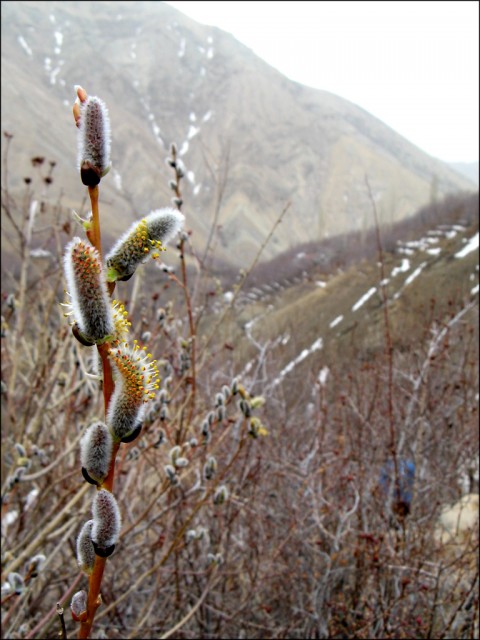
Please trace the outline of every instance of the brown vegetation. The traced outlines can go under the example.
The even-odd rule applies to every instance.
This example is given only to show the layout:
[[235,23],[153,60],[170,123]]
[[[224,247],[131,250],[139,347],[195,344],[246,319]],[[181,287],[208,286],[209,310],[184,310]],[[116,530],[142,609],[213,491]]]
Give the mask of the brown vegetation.
[[[300,376],[294,375],[262,396],[275,369],[267,348],[258,350],[245,391],[260,432],[259,438],[238,402],[239,395],[226,394],[222,412],[217,396],[239,373],[225,336],[232,332],[216,322],[231,323],[230,315],[209,315],[202,298],[212,284],[193,280],[189,286],[197,293],[193,319],[206,318],[197,337],[196,403],[188,402],[192,382],[188,356],[192,326],[182,286],[174,274],[164,273],[156,291],[119,283],[118,295],[129,299],[132,329],[161,363],[164,394],[158,397],[138,441],[122,446],[117,462],[115,491],[123,517],[121,538],[105,572],[94,638],[421,638],[474,637],[478,629],[478,537],[471,536],[466,558],[450,560],[438,553],[434,534],[443,506],[461,498],[463,471],[478,455],[478,306],[476,300],[459,300],[445,313],[424,317],[423,336],[400,351],[392,349],[388,311],[384,318],[384,350],[362,357],[320,363],[329,367],[327,382],[318,379],[318,368],[306,362]],[[61,259],[64,244],[73,234],[72,225],[59,204],[47,204],[34,220],[31,207],[41,174],[26,186],[23,199],[13,201],[4,185],[2,206],[12,243],[20,258],[20,272],[2,274],[2,584],[11,572],[19,572],[26,582],[22,595],[2,594],[3,635],[9,638],[51,637],[60,629],[55,603],[68,607],[73,592],[85,586],[75,559],[75,538],[92,505],[80,472],[78,443],[84,429],[103,409],[97,381],[86,373],[93,371],[91,350],[73,341],[59,305],[63,298]],[[378,484],[380,470],[386,461],[407,457],[415,460],[416,480],[411,512],[407,518],[396,518]],[[170,481],[165,469],[177,444],[189,465],[178,469],[179,483]],[[467,199],[448,216],[448,203],[437,210],[450,223],[470,214],[473,206]],[[36,578],[27,568],[32,557],[41,552],[47,560]],[[218,468],[210,481],[204,478],[204,465],[214,455]],[[35,258],[32,249],[49,246],[51,257]],[[66,614],[66,633],[72,638],[76,627]],[[218,491],[225,484],[229,495],[222,504]],[[361,352],[361,336],[357,336],[354,354]]]

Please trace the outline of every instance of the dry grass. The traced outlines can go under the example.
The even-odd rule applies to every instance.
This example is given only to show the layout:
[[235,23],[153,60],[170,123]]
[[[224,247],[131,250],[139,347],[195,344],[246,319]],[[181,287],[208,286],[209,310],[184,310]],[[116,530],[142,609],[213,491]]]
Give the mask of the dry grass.
[[[330,372],[325,386],[318,381],[318,370],[307,361],[283,383],[266,394],[266,404],[253,410],[268,430],[268,435],[252,439],[236,395],[227,397],[224,417],[219,422],[214,397],[240,371],[225,338],[234,335],[228,314],[206,349],[201,346],[218,315],[208,316],[209,297],[196,293],[195,318],[210,318],[197,337],[196,402],[192,408],[190,370],[179,365],[191,334],[185,299],[176,278],[162,273],[158,291],[134,290],[130,282],[116,292],[133,306],[131,333],[140,337],[160,362],[166,404],[157,400],[137,442],[122,446],[117,462],[115,491],[123,518],[122,533],[114,555],[108,560],[94,630],[95,638],[419,638],[474,637],[478,632],[478,537],[473,537],[460,558],[445,557],[435,541],[434,530],[443,505],[460,498],[462,472],[478,455],[478,303],[454,300],[448,313],[425,315],[422,336],[402,351],[370,353],[369,357],[327,361]],[[35,184],[26,191],[24,201],[13,202],[4,190],[2,204],[19,223],[18,231],[9,228],[19,259],[20,270],[9,275],[5,266],[2,289],[2,582],[12,570],[24,575],[33,555],[43,553],[47,562],[37,577],[28,579],[22,596],[2,595],[3,638],[35,638],[55,636],[61,627],[54,606],[60,601],[67,609],[73,592],[86,586],[75,560],[75,539],[83,522],[90,517],[91,494],[80,473],[78,441],[85,427],[103,412],[98,382],[85,374],[92,369],[92,351],[72,340],[58,304],[64,297],[60,255],[73,230],[60,204],[51,206],[34,223],[29,216]],[[416,461],[416,485],[410,516],[398,519],[377,484],[382,465],[393,456]],[[242,381],[250,397],[261,396],[280,366],[266,348],[257,350],[252,368]],[[173,445],[180,445],[190,464],[179,470],[179,484],[170,483],[164,469]],[[58,238],[47,264],[30,257],[43,225],[46,237]],[[203,467],[209,455],[215,457],[219,468],[211,480],[203,479]],[[214,504],[213,495],[222,484],[230,489],[224,504]],[[209,440],[202,435],[202,425],[213,410]],[[212,283],[191,281],[192,290],[207,292]],[[76,635],[76,624],[66,615],[67,637]],[[23,461],[14,443],[21,443],[30,462]],[[355,350],[361,350],[361,336],[356,336]],[[17,483],[11,480],[27,464]]]

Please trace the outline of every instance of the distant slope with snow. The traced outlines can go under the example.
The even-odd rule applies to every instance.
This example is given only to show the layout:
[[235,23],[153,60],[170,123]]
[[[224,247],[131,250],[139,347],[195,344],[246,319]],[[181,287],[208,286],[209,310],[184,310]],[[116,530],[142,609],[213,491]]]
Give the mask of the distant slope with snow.
[[452,310],[469,304],[478,309],[479,279],[478,214],[471,223],[440,224],[427,230],[415,240],[398,241],[394,250],[384,252],[383,280],[377,258],[363,261],[320,280],[314,271],[305,272],[303,278],[260,284],[243,293],[237,300],[234,325],[229,328],[229,341],[237,346],[239,357],[239,370],[246,381],[253,381],[259,370],[258,354],[269,352],[262,369],[267,391],[282,386],[287,397],[307,381],[325,380],[329,367],[347,365],[352,356],[367,361],[374,354],[384,351],[385,341],[384,299],[386,299],[392,343],[396,351],[402,351],[410,348],[423,338],[426,328],[432,317],[447,315]]
[[372,225],[371,208],[364,175],[368,175],[381,220],[389,223],[412,215],[419,206],[446,193],[474,189],[473,183],[440,161],[430,157],[360,107],[327,92],[314,90],[288,80],[224,31],[196,23],[162,2],[39,2],[27,0],[2,4],[2,127],[13,135],[9,165],[13,187],[23,189],[23,179],[31,171],[30,158],[39,155],[56,162],[53,190],[62,195],[64,205],[78,210],[85,194],[76,170],[76,133],[71,112],[75,84],[82,84],[90,94],[102,96],[109,109],[112,128],[112,171],[102,182],[102,206],[106,245],[137,216],[169,203],[172,193],[167,184],[171,176],[165,162],[171,142],[175,142],[186,170],[182,186],[188,228],[194,231],[193,241],[201,254],[209,234],[220,195],[216,256],[239,267],[250,262],[287,201],[291,202],[290,212],[261,257],[268,259],[300,243]]

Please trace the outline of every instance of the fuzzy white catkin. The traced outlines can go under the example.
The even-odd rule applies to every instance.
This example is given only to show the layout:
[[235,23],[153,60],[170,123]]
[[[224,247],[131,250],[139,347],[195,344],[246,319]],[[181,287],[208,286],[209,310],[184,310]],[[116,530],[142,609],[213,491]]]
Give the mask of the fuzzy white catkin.
[[94,549],[91,537],[92,533],[92,529],[94,522],[93,520],[88,520],[83,526],[77,538],[76,547],[77,562],[82,571],[89,575],[93,570],[96,555]]
[[96,493],[92,507],[93,520],[92,535],[92,541],[97,545],[104,548],[108,548],[116,543],[120,534],[121,524],[121,520],[120,513],[117,502],[113,494],[106,490],[102,489]]
[[137,346],[132,349],[127,343],[118,345],[109,351],[117,377],[114,391],[109,406],[107,414],[107,423],[115,440],[120,441],[132,434],[141,423],[144,417],[146,409],[145,404],[154,397],[154,393],[158,388],[158,370],[155,360],[151,360],[151,354],[147,354]]
[[87,610],[87,594],[85,590],[82,590],[75,593],[72,598],[70,606],[73,614],[78,618],[81,614]]
[[23,592],[25,586],[23,578],[20,574],[15,572],[8,573],[8,581],[12,588],[15,593],[19,595]]
[[169,207],[153,211],[143,219],[132,224],[130,228],[122,235],[106,256],[107,278],[111,281],[127,278],[133,274],[138,266],[146,261],[155,243],[160,242],[163,246],[176,235],[181,228],[185,219],[182,213],[176,209]]
[[114,333],[114,325],[112,309],[103,272],[102,261],[98,252],[93,246],[75,236],[65,249],[64,260],[64,271],[68,290],[71,296],[71,303],[73,311],[73,316],[82,334],[96,343]]
[[113,442],[111,433],[105,424],[100,421],[89,426],[82,438],[80,442],[81,452],[81,463],[90,477],[100,483],[104,480],[108,473],[111,457]]
[[[80,107],[80,124],[78,132],[78,167],[81,172],[87,171],[91,172],[90,179],[85,182],[82,175],[82,181],[90,186],[95,186],[110,168],[110,125],[107,107],[101,99],[95,96],[90,96]],[[94,184],[89,182],[93,179]]]
[[228,498],[229,497],[229,493],[228,488],[224,485],[222,485],[216,489],[213,499],[214,504],[216,505],[220,505],[224,503]]

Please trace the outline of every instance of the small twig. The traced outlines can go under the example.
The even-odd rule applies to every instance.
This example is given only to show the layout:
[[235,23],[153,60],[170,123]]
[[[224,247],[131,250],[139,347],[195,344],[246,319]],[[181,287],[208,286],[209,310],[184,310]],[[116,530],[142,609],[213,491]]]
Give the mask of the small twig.
[[275,231],[277,227],[281,222],[284,216],[292,204],[289,201],[284,207],[271,229],[258,251],[252,263],[243,276],[235,291],[233,296],[229,304],[225,309],[214,326],[211,332],[203,344],[203,349],[200,356],[203,356],[213,337],[217,335],[218,329],[223,322],[226,315],[233,306],[235,301],[243,286],[246,280],[256,265],[262,253]]
[[[26,637],[26,640],[31,640],[34,638],[38,638],[40,632],[48,622],[56,613],[56,607],[52,607],[50,610],[28,634]],[[67,601],[73,593],[81,579],[83,578],[83,573],[79,573],[74,581],[70,586],[63,596],[62,601]]]
[[61,629],[61,636],[62,640],[67,640],[66,628],[65,624],[64,615],[64,610],[60,603],[56,603],[56,612],[58,615],[60,619]]
[[210,589],[212,587],[213,579],[217,572],[218,567],[214,567],[213,571],[207,584],[203,592],[200,597],[196,603],[188,613],[171,629],[160,637],[160,640],[164,640],[170,637],[175,633],[183,626],[187,623],[190,618],[194,615],[203,602],[207,596]]

